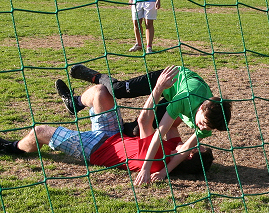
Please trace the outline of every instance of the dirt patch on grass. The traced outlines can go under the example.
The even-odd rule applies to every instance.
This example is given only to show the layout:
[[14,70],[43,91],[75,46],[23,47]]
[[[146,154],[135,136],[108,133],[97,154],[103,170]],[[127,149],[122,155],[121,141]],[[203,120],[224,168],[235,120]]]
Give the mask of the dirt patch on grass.
[[22,48],[33,49],[41,48],[45,48],[62,49],[63,47],[63,45],[67,47],[83,47],[84,45],[84,41],[90,39],[90,36],[73,36],[67,35],[69,36],[63,35],[62,36],[62,41],[61,43],[61,38],[59,35],[55,35],[53,36],[48,36],[42,39],[43,38],[23,38],[20,43],[20,45]]
[[[51,36],[47,36],[43,38],[37,37],[24,37],[19,40],[19,42],[20,48],[31,49],[36,50],[34,49],[43,48],[62,49],[64,45],[64,47],[83,47],[86,40],[93,39],[91,36],[82,36],[62,35],[62,39],[59,35],[53,35]],[[13,39],[7,38],[9,39],[5,39],[2,45],[5,46],[16,46],[17,44],[15,39]]]

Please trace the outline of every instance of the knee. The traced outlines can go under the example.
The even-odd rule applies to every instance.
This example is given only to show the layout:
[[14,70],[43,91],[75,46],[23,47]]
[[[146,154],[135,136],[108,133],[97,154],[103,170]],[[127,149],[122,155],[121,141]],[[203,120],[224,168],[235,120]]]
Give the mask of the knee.
[[44,132],[46,132],[47,126],[48,125],[41,125],[39,126],[35,126],[30,132],[31,135],[36,135],[37,137],[37,138],[42,135],[43,135]]
[[145,25],[146,29],[150,29],[154,27],[153,22],[153,20],[149,20],[145,22]]
[[95,87],[94,95],[102,98],[103,97],[111,96],[107,88],[105,88],[107,87],[101,84],[97,85]]
[[93,106],[95,109],[100,108],[107,110],[111,109],[114,105],[114,101],[113,96],[112,96],[104,85],[98,85],[98,87],[96,87],[94,100],[93,105]]
[[133,24],[136,29],[139,29],[139,27],[142,28],[142,20],[139,20],[139,23],[136,19],[135,21],[134,19]]
[[48,126],[45,125],[41,125],[39,126],[35,126],[34,129],[37,135],[38,134],[39,134],[46,131],[46,127]]

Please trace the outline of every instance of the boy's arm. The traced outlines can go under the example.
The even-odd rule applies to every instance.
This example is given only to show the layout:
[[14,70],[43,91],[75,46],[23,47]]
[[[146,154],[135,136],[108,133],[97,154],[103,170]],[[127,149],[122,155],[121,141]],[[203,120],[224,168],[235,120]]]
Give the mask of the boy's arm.
[[155,87],[152,92],[152,93],[148,98],[144,106],[143,105],[144,110],[142,110],[138,118],[138,122],[140,134],[140,137],[141,139],[146,137],[154,133],[154,129],[152,125],[153,124],[154,116],[154,110],[149,109],[154,107],[154,103],[158,103],[159,100],[163,91],[164,90]]
[[[163,137],[168,131],[172,125],[174,121],[168,114],[167,112],[166,112],[161,121],[159,126],[159,130],[156,130],[154,134],[146,155],[145,159],[153,159],[156,154],[160,144],[160,134],[163,139]],[[176,81],[176,79],[173,79],[175,76],[179,71],[175,66],[170,66],[172,67],[166,67],[161,74],[158,79],[153,91],[153,98],[155,94],[156,98],[160,98],[160,96],[164,89],[171,87]],[[152,163],[151,161],[144,161],[143,165],[134,183],[137,185],[150,181],[150,170]],[[141,113],[143,118],[145,118],[149,116],[154,118],[152,110],[143,110]],[[143,127],[143,122],[139,122],[140,126],[141,128],[142,126],[142,132],[139,133],[143,135],[139,137],[145,136],[148,132],[147,133],[147,129],[144,125]],[[151,96],[147,101],[145,105],[146,106],[153,106],[153,101]],[[152,126],[152,122],[151,120],[151,124]]]
[[161,74],[158,79],[156,85],[153,90],[151,94],[148,98],[144,105],[144,110],[142,110],[138,118],[139,127],[140,133],[140,138],[144,138],[154,133],[154,129],[153,129],[152,125],[154,118],[154,110],[150,110],[149,108],[153,108],[154,107],[154,103],[158,103],[162,94],[163,90],[168,88],[172,86],[176,81],[176,79],[173,79],[178,72],[178,69],[173,66],[169,67],[167,67]]
[[[168,131],[172,125],[174,121],[175,120],[171,118],[167,112],[166,112],[161,121],[159,127],[155,132],[152,139],[146,155],[145,160],[152,159],[154,159],[161,142],[160,141],[160,137],[163,138],[163,137]],[[144,161],[143,165],[140,172],[139,172],[134,183],[136,185],[141,185],[142,183],[146,183],[150,182],[150,171],[152,163],[152,161]]]
[[[167,168],[168,172],[169,173],[184,160],[188,157],[189,153],[190,155],[191,150],[184,152],[184,151],[189,149],[193,147],[197,144],[197,138],[195,132],[181,147],[177,152],[178,154],[172,157],[171,161],[167,164]],[[151,175],[151,180],[153,181],[157,180],[161,180],[165,178],[167,174],[165,167],[161,170]],[[201,139],[203,138],[198,138],[199,141],[203,140]]]

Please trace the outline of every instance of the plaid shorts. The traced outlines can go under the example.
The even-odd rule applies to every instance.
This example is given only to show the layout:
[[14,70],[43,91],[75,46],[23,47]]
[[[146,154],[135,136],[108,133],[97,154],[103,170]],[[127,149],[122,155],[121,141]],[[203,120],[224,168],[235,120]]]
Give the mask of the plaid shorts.
[[[93,107],[90,110],[91,119],[92,125],[92,131],[88,131],[82,132],[71,130],[64,127],[58,127],[54,133],[48,145],[54,150],[61,151],[68,155],[79,159],[83,159],[83,151],[84,149],[85,156],[87,160],[90,160],[91,153],[97,149],[104,143],[107,138],[112,136],[117,133],[123,128],[122,123],[122,118],[118,109],[118,117],[120,122],[120,126],[119,126],[117,117],[117,113],[115,111],[111,111],[106,113],[94,116]],[[82,148],[81,144],[83,145],[83,149]]]
[[123,123],[119,107],[116,113],[116,111],[111,111],[103,114],[97,115],[95,115],[94,110],[92,107],[89,111],[90,116],[92,116],[91,119],[92,127],[92,131],[101,131],[105,133],[110,137],[119,132],[119,125],[120,123],[120,127],[122,130]]

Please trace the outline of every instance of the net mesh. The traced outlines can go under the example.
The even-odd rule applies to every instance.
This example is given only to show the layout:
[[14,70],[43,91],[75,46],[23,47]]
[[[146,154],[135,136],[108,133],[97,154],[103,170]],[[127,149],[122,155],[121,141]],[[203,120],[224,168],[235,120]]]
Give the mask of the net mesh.
[[[143,52],[133,53],[127,52],[127,44],[131,46],[134,40],[129,5],[126,1],[39,1],[35,2],[8,0],[1,1],[0,12],[2,33],[0,49],[2,53],[0,71],[2,99],[1,134],[9,138],[18,138],[37,125],[46,124],[57,126],[62,125],[82,131],[89,130],[89,116],[85,113],[80,116],[71,117],[60,112],[62,103],[53,88],[54,81],[59,78],[64,79],[74,94],[72,89],[87,85],[86,82],[71,82],[68,69],[75,64],[84,63],[112,77],[127,78],[135,71],[136,76],[170,64],[199,68],[202,75],[206,75],[218,96],[222,97],[230,87],[238,87],[237,93],[229,96],[235,107],[243,105],[246,110],[235,116],[242,127],[236,131],[228,131],[225,136],[218,134],[212,141],[217,140],[216,137],[225,137],[223,146],[205,142],[203,144],[212,148],[216,153],[230,161],[234,176],[230,181],[238,186],[236,193],[225,188],[226,193],[221,193],[212,186],[211,176],[204,172],[197,180],[190,180],[192,184],[202,185],[203,192],[185,191],[187,186],[178,187],[169,175],[165,184],[157,184],[150,187],[136,188],[133,184],[134,175],[128,168],[128,159],[126,160],[127,174],[113,167],[107,168],[89,166],[85,156],[82,163],[78,162],[62,175],[57,166],[62,161],[70,163],[74,161],[60,153],[54,154],[48,149],[38,150],[40,166],[32,162],[37,156],[30,154],[26,157],[13,157],[1,156],[1,161],[14,166],[16,172],[6,165],[0,167],[2,173],[0,193],[3,212],[17,212],[12,207],[12,203],[20,202],[20,210],[57,212],[70,210],[98,212],[175,212],[199,208],[203,211],[231,211],[235,209],[247,212],[254,207],[248,204],[250,197],[260,197],[261,202],[268,206],[268,184],[261,189],[245,190],[244,185],[248,182],[242,170],[253,172],[249,167],[241,167],[237,159],[239,153],[246,152],[246,160],[259,157],[259,162],[268,180],[268,147],[266,127],[267,121],[265,116],[267,104],[268,74],[264,73],[263,67],[268,68],[268,57],[269,43],[268,35],[269,23],[268,4],[267,0],[251,1],[201,1],[162,2],[162,6],[158,13],[158,19],[153,23],[156,29],[154,43],[154,53],[146,54],[143,42]],[[117,100],[113,94],[115,101],[115,109],[120,108],[131,112],[139,111],[141,107],[127,106]],[[253,132],[253,136],[259,139],[245,145],[241,137],[244,131]],[[116,178],[128,181],[129,190],[124,191]],[[219,207],[222,199],[228,200],[228,207]],[[81,187],[85,187],[86,191],[80,192],[75,188],[79,181]],[[257,75],[264,79],[263,85],[257,85]],[[114,185],[108,192],[102,188],[102,182],[105,186]],[[218,173],[219,167],[213,165],[213,172]],[[261,68],[260,73],[252,71],[257,67]],[[111,197],[118,198],[118,202],[110,201]],[[231,82],[227,80],[231,75],[235,77]],[[158,196],[167,191],[165,198]],[[76,207],[80,201],[84,206]],[[225,176],[223,167],[220,175]],[[265,90],[255,90],[260,86]],[[80,197],[88,197],[81,202]],[[51,158],[58,163],[52,164]],[[129,195],[122,196],[121,191]],[[83,170],[78,172],[76,166]],[[35,197],[34,201],[27,196]],[[31,175],[23,178],[23,174]],[[105,201],[106,207],[102,206]]]

